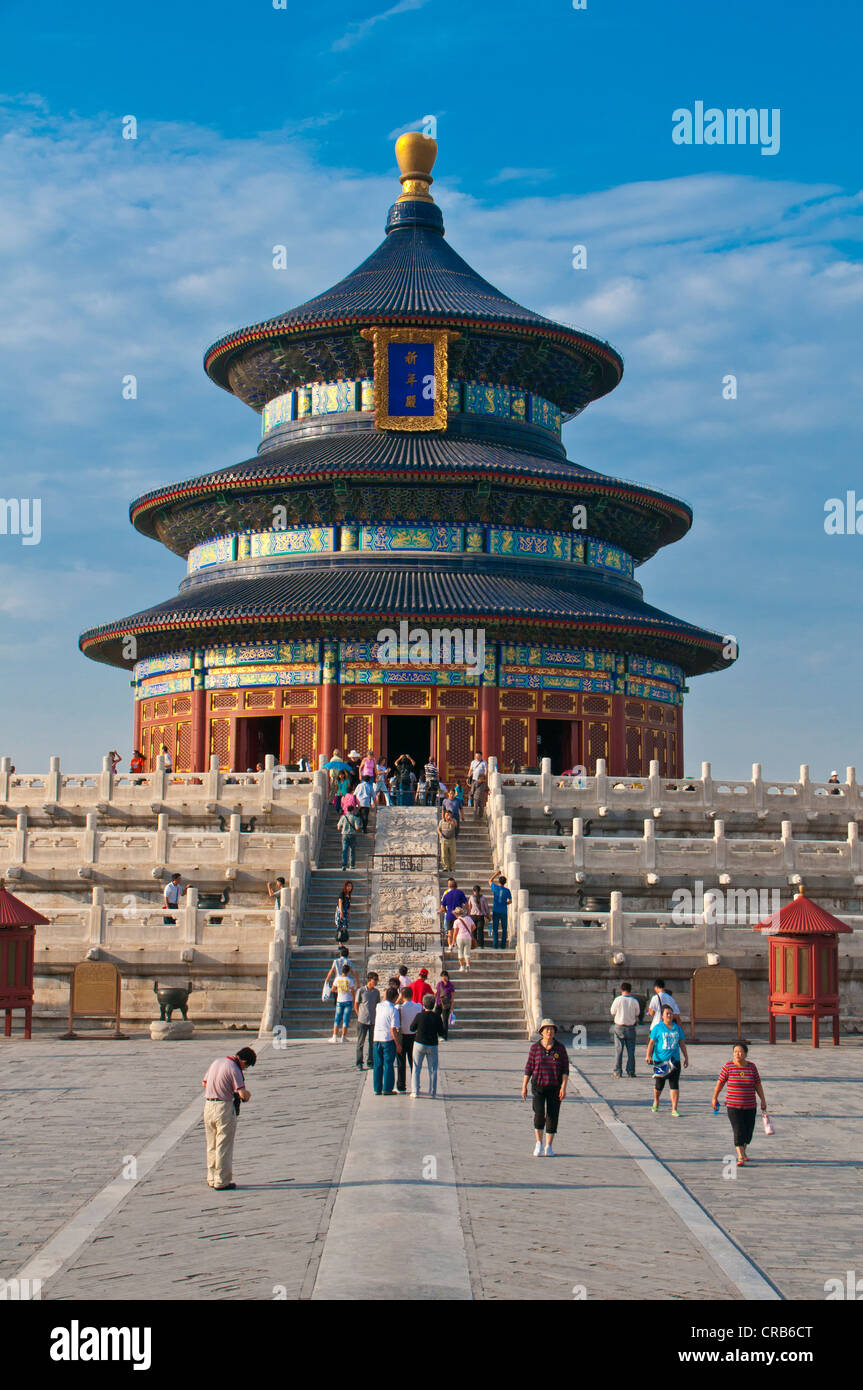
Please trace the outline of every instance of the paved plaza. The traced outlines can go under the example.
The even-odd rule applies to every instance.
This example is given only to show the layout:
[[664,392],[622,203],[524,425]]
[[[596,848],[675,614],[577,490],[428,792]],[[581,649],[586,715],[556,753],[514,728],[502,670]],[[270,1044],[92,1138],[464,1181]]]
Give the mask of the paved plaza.
[[[129,1041],[4,1040],[0,1148],[0,1276],[41,1278],[47,1300],[355,1299],[389,1297],[448,1300],[699,1299],[739,1300],[824,1299],[824,1282],[863,1268],[863,1094],[859,1080],[863,1039],[844,1039],[841,1048],[753,1044],[777,1132],[768,1140],[757,1126],[750,1168],[736,1170],[728,1120],[710,1109],[711,1089],[727,1048],[697,1045],[682,1076],[679,1120],[650,1110],[651,1088],[639,1043],[636,1081],[612,1079],[612,1049],[603,1041],[570,1053],[574,1067],[554,1158],[534,1159],[531,1107],[518,1096],[527,1044],[457,1041],[443,1045],[439,1098],[374,1097],[370,1073],[355,1070],[353,1045],[290,1041],[280,1049],[235,1033],[200,1036],[179,1045]],[[205,1186],[201,1077],[210,1061],[243,1043],[259,1048],[259,1062],[248,1078],[253,1101],[243,1108],[235,1151],[236,1191],[217,1193]],[[422,1230],[424,1255],[406,1264],[375,1260],[375,1246],[400,1230]]]

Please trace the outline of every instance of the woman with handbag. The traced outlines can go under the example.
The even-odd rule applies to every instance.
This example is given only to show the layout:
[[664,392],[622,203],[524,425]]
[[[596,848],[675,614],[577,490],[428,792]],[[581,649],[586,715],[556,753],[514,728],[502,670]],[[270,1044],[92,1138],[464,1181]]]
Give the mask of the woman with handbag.
[[447,971],[442,971],[435,993],[435,1011],[441,1019],[441,1035],[445,1041],[448,1037],[449,1021],[453,1009],[455,988]]
[[737,1166],[743,1166],[750,1161],[745,1151],[753,1136],[756,1114],[756,1094],[760,1100],[766,1133],[773,1133],[766,1109],[766,1101],[758,1070],[754,1063],[748,1062],[748,1044],[741,1038],[733,1044],[733,1061],[725,1063],[717,1080],[712,1101],[714,1112],[718,1111],[719,1095],[727,1083],[726,1109],[732,1127],[737,1157]]
[[491,919],[491,910],[479,884],[475,884],[472,892],[469,896],[468,910],[474,924],[474,939],[479,949],[484,949],[485,945],[484,934],[485,922]]
[[349,934],[351,903],[351,898],[354,886],[352,881],[346,881],[337,901],[334,916],[335,938],[337,948],[346,948],[350,938]]
[[683,1067],[689,1067],[688,1054],[681,1026],[676,1022],[673,1008],[667,1004],[661,1009],[661,1020],[654,1023],[650,1029],[645,1061],[653,1067],[654,1097],[652,1107],[653,1112],[659,1111],[660,1095],[667,1081],[669,1085],[673,1117],[679,1117],[678,1103],[680,1083],[681,1053],[683,1057]]

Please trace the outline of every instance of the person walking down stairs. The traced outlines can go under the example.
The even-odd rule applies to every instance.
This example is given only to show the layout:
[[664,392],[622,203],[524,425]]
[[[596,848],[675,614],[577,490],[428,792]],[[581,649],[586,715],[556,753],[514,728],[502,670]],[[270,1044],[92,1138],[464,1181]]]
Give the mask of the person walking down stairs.
[[334,991],[336,999],[333,1034],[330,1043],[344,1042],[348,1027],[353,1011],[353,1006],[354,995],[357,989],[357,981],[351,973],[347,962],[342,964],[334,983]]
[[355,845],[356,835],[361,823],[353,811],[343,811],[337,823],[337,828],[340,833],[342,841],[342,870],[355,868]]

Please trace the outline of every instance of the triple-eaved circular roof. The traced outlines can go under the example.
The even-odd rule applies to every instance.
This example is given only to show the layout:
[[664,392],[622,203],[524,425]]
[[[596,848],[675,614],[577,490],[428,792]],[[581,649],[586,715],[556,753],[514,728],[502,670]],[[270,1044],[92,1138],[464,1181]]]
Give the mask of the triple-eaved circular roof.
[[215,382],[258,410],[275,396],[306,382],[372,375],[373,349],[359,331],[373,325],[448,327],[460,335],[450,343],[450,375],[464,378],[503,381],[547,397],[569,415],[615,388],[623,374],[622,358],[608,343],[546,318],[511,299],[479,275],[444,239],[441,212],[434,204],[419,201],[394,204],[389,215],[386,238],[366,260],[332,288],[284,314],[226,335],[210,347],[204,357],[205,370]]

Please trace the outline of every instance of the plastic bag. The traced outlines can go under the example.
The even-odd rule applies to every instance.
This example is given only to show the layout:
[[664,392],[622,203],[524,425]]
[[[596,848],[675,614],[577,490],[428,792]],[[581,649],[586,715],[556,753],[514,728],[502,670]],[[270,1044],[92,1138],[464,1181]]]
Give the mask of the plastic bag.
[[322,989],[321,1000],[322,1002],[326,1002],[332,997],[332,989],[329,982],[325,982]]
[[771,1136],[776,1132],[768,1113],[765,1110],[762,1114],[762,1118],[765,1136]]
[[456,1022],[456,1013],[453,1011],[451,1011],[448,1018],[448,1026],[453,1026]]

